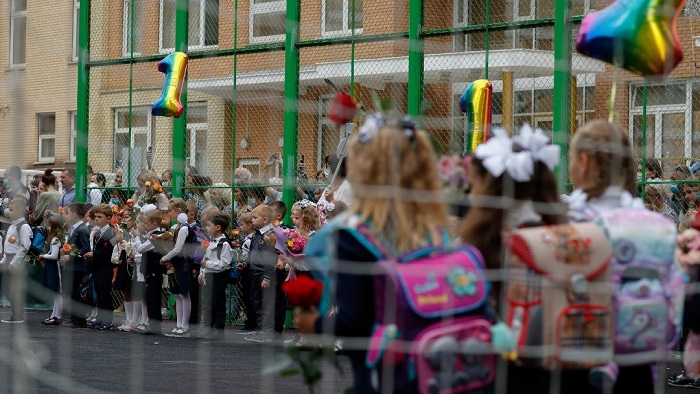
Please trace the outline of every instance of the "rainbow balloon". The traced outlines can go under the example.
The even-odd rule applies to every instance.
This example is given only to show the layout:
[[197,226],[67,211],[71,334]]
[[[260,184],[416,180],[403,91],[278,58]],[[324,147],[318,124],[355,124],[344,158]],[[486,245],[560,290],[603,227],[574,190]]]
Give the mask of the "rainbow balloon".
[[185,75],[188,63],[188,57],[185,53],[179,52],[175,52],[170,54],[158,63],[158,70],[165,74],[164,84],[161,97],[152,105],[152,115],[157,116],[163,116],[179,118],[184,110],[184,107],[180,100]]
[[577,39],[576,50],[582,54],[619,66],[642,76],[653,75],[666,76],[680,63],[683,57],[677,30],[677,21],[686,0],[617,0],[604,9],[588,15],[583,19]]
[[459,103],[460,110],[467,114],[469,127],[468,152],[474,152],[479,144],[488,140],[490,133],[490,129],[492,114],[492,85],[489,80],[481,79],[470,83],[460,98]]

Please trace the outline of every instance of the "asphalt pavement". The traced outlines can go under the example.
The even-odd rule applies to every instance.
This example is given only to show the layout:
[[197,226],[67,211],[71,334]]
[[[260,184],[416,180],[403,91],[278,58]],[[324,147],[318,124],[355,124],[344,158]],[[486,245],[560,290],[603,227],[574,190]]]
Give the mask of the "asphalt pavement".
[[[191,338],[172,338],[164,336],[147,336],[116,331],[97,331],[86,328],[74,329],[39,324],[51,312],[41,311],[26,311],[24,324],[0,324],[0,392],[73,393],[125,392],[162,393],[201,393],[220,392],[243,393],[309,393],[300,376],[283,377],[276,374],[262,374],[263,369],[285,352],[281,344],[261,344],[245,341],[237,327],[227,327],[224,340],[210,341]],[[322,364],[323,379],[316,387],[316,393],[342,393],[351,386],[352,371],[348,359],[340,355],[342,374],[329,364]],[[658,372],[664,379],[681,371],[680,360],[674,360]],[[691,393],[697,390],[664,386],[665,393]],[[9,316],[9,309],[0,307],[0,317]],[[174,328],[174,322],[165,321],[164,330]],[[285,333],[284,338],[289,337],[293,333]],[[121,318],[117,316],[114,322],[120,322]]]

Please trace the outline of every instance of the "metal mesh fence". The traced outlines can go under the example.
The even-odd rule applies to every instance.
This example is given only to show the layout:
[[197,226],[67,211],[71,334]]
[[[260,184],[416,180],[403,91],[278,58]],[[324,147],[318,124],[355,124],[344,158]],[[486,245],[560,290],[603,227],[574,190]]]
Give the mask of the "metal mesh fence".
[[[541,129],[565,151],[577,128],[592,120],[610,116],[628,132],[638,173],[638,192],[650,209],[676,208],[676,223],[687,228],[698,204],[698,181],[693,163],[700,162],[700,82],[696,58],[698,19],[697,2],[688,0],[678,26],[685,59],[666,80],[646,79],[577,53],[574,48],[582,17],[610,5],[609,0],[570,0],[568,20],[557,15],[559,0],[417,0],[374,2],[358,0],[90,0],[87,30],[89,50],[85,63],[90,76],[78,83],[87,98],[69,111],[71,134],[66,160],[86,175],[85,200],[95,205],[106,203],[122,209],[148,179],[162,183],[166,197],[183,197],[197,212],[193,219],[204,226],[203,215],[219,210],[230,216],[230,232],[244,228],[244,218],[254,206],[283,200],[288,206],[303,199],[317,201],[334,176],[328,168],[329,157],[343,154],[343,143],[376,107],[375,100],[389,100],[399,114],[411,113],[430,136],[438,156],[468,151],[471,126],[467,115],[459,109],[459,98],[473,80],[488,79],[492,85],[492,127],[503,127],[511,136],[526,124]],[[164,387],[155,385],[138,366],[149,362],[136,354],[160,341],[129,340],[130,352],[115,352],[129,368],[119,374],[131,391],[188,390],[206,391],[236,382],[232,389],[268,392],[302,392],[304,376],[286,379],[260,373],[286,352],[281,343],[296,333],[288,331],[271,346],[251,345],[230,331],[246,327],[250,289],[241,281],[226,286],[226,335],[221,342],[193,341],[185,346],[187,351],[171,360],[154,350],[153,376],[196,372],[203,380]],[[39,389],[121,391],[120,381],[101,382],[75,377],[77,351],[67,349],[81,344],[80,335],[58,335],[58,364],[30,355],[25,360],[40,360],[38,369],[18,365],[0,372],[0,378],[12,376],[18,390],[33,385],[22,378],[30,375]],[[162,93],[164,74],[157,71],[157,63],[177,48],[190,56],[183,97],[186,110],[180,119],[152,116],[151,105]],[[330,118],[331,103],[337,90],[350,94],[363,108],[349,125],[338,128]],[[323,366],[322,393],[352,386],[351,364],[342,357],[345,375]],[[365,349],[367,342],[350,339],[338,344],[331,328],[324,326],[326,337],[308,337],[325,348]],[[164,289],[161,305],[168,331],[179,323],[176,296]],[[53,295],[39,288],[43,271],[34,269],[28,292],[44,304],[51,304]],[[464,195],[446,194],[454,213],[480,207]],[[574,187],[567,175],[568,152],[556,172],[560,192],[569,193]],[[22,333],[0,331],[22,351],[37,351],[21,336],[33,332],[31,327]],[[112,291],[117,325],[126,311],[124,293]],[[330,258],[332,277],[344,270],[365,269]],[[240,367],[241,375],[215,366],[219,357]],[[503,200],[485,203],[512,208],[515,192],[509,189]],[[50,148],[39,135],[39,158],[48,157]],[[87,132],[86,156],[78,154],[82,132]],[[292,312],[285,309],[285,329],[294,329]],[[503,271],[487,272],[494,284],[503,279]],[[56,381],[40,380],[36,371],[53,373]],[[676,373],[680,367],[674,355],[665,355]],[[288,6],[299,6],[299,17],[288,15]],[[390,365],[382,387],[392,387]],[[86,116],[86,129],[78,131],[80,114]],[[564,378],[554,374],[551,393]],[[509,372],[503,363],[498,363],[500,377]],[[413,193],[405,193],[408,200],[424,198]],[[328,250],[336,248],[336,239],[329,240]],[[11,351],[0,346],[0,358]],[[199,308],[197,322],[206,319]],[[659,373],[659,388],[667,376]],[[55,366],[68,358],[72,364]],[[564,40],[569,46],[556,52]],[[118,348],[121,339],[109,342]]]

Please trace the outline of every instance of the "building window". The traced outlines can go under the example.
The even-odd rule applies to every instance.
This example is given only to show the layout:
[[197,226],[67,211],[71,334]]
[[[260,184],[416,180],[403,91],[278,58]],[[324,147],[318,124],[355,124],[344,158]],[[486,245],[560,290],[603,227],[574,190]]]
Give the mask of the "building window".
[[[152,146],[152,118],[150,112],[150,107],[133,107],[130,114],[129,108],[121,108],[115,109],[115,120],[114,153],[115,166],[124,168],[125,173],[124,177],[129,180],[130,184],[135,184],[137,175],[148,167],[146,159],[147,149]],[[127,178],[126,171],[130,171]],[[131,163],[127,167],[126,163]]]
[[69,152],[69,161],[76,161],[76,151],[77,129],[77,112],[72,110],[69,114],[70,120],[70,129]]
[[11,22],[10,55],[10,67],[22,67],[25,65],[26,53],[26,34],[27,12],[26,10],[27,0],[12,0]]
[[[322,31],[324,36],[332,35],[347,35],[351,34],[352,22],[352,14],[353,0],[324,0],[322,4]],[[361,34],[363,25],[363,0],[354,0],[355,14],[354,26],[356,34]]]
[[206,162],[207,142],[207,130],[208,126],[207,117],[207,105],[203,102],[197,102],[188,104],[187,113],[187,126],[186,151],[188,164],[196,168],[200,174],[207,174]]
[[55,158],[55,113],[44,113],[42,114],[38,114],[38,162],[53,162]]
[[[213,48],[219,45],[219,0],[189,0],[188,41],[188,46],[189,50]],[[175,39],[176,0],[160,0],[160,52],[170,52],[174,51]]]
[[78,40],[79,32],[79,20],[80,0],[74,0],[73,17],[73,21],[72,44],[72,61],[77,62],[78,60],[78,50],[79,44]]
[[[131,56],[133,48],[133,56],[139,56],[142,50],[143,14],[143,0],[124,0],[123,13],[123,19],[124,23],[123,28],[123,36],[122,55],[125,57]],[[133,29],[133,43],[132,40],[132,27]],[[132,24],[132,15],[133,17],[133,27]]]
[[[317,170],[322,168],[324,159],[327,156],[336,153],[342,137],[342,133],[329,118],[330,105],[333,99],[334,95],[320,95],[318,99],[318,118],[317,141]],[[307,166],[307,171],[311,169]]]
[[252,0],[249,21],[250,26],[249,33],[251,43],[255,43],[277,41],[283,41],[285,37],[286,27],[286,0]]

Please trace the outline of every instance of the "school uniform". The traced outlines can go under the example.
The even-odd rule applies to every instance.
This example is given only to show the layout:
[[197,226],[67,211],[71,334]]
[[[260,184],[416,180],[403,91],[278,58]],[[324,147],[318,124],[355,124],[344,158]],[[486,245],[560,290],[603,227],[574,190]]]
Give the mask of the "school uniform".
[[140,269],[145,278],[145,290],[144,301],[146,304],[148,314],[149,326],[147,333],[156,334],[161,334],[162,313],[161,312],[161,298],[163,282],[163,274],[167,271],[160,263],[162,256],[151,243],[149,239],[152,235],[164,233],[161,229],[157,228],[146,233],[143,237],[144,242],[140,236],[134,238],[134,246],[137,252],[141,254]]
[[80,292],[80,284],[87,274],[89,265],[84,258],[84,254],[90,251],[90,231],[83,221],[79,221],[69,228],[67,239],[66,243],[77,249],[69,255],[68,262],[65,263],[63,289],[70,292],[71,302],[66,308],[70,318],[65,325],[74,326],[85,326],[86,322],[85,315],[89,309],[81,297]]
[[205,326],[219,330],[223,330],[225,326],[226,314],[226,289],[228,281],[230,265],[233,258],[233,252],[230,244],[224,235],[222,235],[211,241],[204,257],[205,267],[201,269],[200,277],[204,277],[203,296],[203,308],[204,312]]
[[114,307],[111,294],[112,286],[113,270],[114,266],[111,261],[111,257],[114,248],[113,241],[115,234],[109,223],[99,229],[94,235],[93,246],[92,270],[97,298],[98,313],[96,318],[97,322],[96,328],[104,328],[104,325],[108,325],[112,324]]
[[62,293],[61,284],[62,268],[59,261],[59,251],[61,244],[60,240],[56,237],[53,237],[50,242],[48,248],[47,253],[43,254],[43,259],[45,267],[45,277],[44,284],[47,289],[48,290],[55,293]]
[[[255,309],[256,325],[257,330],[281,332],[285,313],[285,309],[275,308],[276,304],[283,303],[284,295],[277,291],[278,274],[275,268],[277,261],[277,252],[274,246],[269,243],[266,237],[271,236],[274,232],[272,225],[268,225],[254,232],[251,242],[251,247],[249,256],[250,274],[250,287],[252,303]],[[269,280],[271,285],[263,290],[261,284],[263,280]]]
[[4,246],[4,253],[2,259],[0,259],[0,266],[8,269],[10,273],[9,293],[12,310],[12,315],[10,320],[18,322],[24,320],[24,302],[26,282],[26,264],[24,260],[31,243],[32,232],[31,228],[22,217],[12,222],[7,231]]

